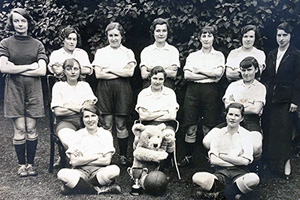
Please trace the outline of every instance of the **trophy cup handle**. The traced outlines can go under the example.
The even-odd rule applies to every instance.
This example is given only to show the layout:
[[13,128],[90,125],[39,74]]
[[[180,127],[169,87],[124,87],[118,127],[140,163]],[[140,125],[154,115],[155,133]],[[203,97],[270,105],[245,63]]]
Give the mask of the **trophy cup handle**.
[[143,168],[143,171],[146,173],[148,173],[148,168]]
[[132,167],[128,167],[127,170],[127,172],[132,179],[133,179],[132,171]]

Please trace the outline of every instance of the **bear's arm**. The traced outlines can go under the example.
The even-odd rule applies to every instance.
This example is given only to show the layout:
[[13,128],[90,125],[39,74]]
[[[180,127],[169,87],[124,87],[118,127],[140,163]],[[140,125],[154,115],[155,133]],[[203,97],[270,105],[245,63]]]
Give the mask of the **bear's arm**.
[[133,153],[134,157],[138,160],[142,161],[159,162],[167,158],[168,154],[168,153],[164,151],[160,151],[148,149],[143,147],[137,147],[135,151]]

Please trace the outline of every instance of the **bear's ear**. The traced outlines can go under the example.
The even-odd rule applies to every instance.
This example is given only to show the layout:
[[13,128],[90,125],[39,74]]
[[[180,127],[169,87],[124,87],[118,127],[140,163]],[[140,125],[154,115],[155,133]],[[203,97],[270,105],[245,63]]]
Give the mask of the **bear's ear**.
[[139,137],[141,132],[145,130],[145,126],[143,124],[137,123],[139,124],[134,124],[132,128],[132,132],[133,132],[135,136]]
[[166,129],[166,125],[163,123],[160,124],[156,126],[162,131],[164,131]]

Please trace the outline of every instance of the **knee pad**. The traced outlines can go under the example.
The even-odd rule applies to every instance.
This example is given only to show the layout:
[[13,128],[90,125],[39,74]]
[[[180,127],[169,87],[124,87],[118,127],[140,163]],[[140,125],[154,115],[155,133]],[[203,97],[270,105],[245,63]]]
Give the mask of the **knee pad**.
[[245,194],[249,192],[253,191],[254,188],[259,184],[260,180],[259,176],[257,174],[253,173],[248,173],[240,177],[235,181],[240,191]]
[[61,169],[57,174],[58,179],[62,181],[66,186],[70,188],[74,188],[77,184],[79,182],[80,176],[80,175],[76,170],[64,168],[65,169]]
[[213,186],[215,179],[217,179],[218,178],[214,175],[210,173],[206,172],[197,172],[199,173],[195,173],[192,178],[193,183],[194,183],[200,186],[203,190],[207,191],[211,190],[211,189]]
[[124,139],[122,138],[127,138],[129,135],[128,131],[125,125],[124,127],[118,128],[120,127],[116,127],[117,133],[117,138]]
[[37,131],[35,126],[34,128],[27,129],[27,138],[28,136],[27,140],[32,141],[36,140],[38,137]]
[[116,165],[110,165],[103,168],[96,174],[97,180],[98,181],[100,185],[105,185],[110,184],[113,180],[114,179],[119,176],[120,172],[120,168]]
[[185,142],[190,143],[195,143],[196,141],[197,125],[192,125],[194,126],[190,126],[187,131],[185,135]]

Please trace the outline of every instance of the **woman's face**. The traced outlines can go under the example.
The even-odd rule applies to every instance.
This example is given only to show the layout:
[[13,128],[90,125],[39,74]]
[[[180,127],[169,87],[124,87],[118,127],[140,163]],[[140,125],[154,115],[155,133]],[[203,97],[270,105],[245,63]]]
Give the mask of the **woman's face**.
[[80,67],[77,62],[74,62],[74,63],[73,67],[69,66],[67,66],[64,70],[65,75],[67,79],[67,82],[71,81],[72,82],[76,81],[77,82],[80,75]]
[[77,41],[77,37],[76,33],[72,33],[70,34],[65,38],[63,42],[64,44],[64,48],[69,51],[74,51],[75,47],[76,49]]
[[160,73],[154,74],[151,78],[151,86],[152,90],[153,90],[157,91],[162,89],[163,85],[165,80],[164,75],[162,72],[158,72]]
[[17,35],[21,35],[26,36],[28,33],[28,22],[26,18],[25,18],[21,15],[17,13],[13,13],[12,16],[12,20],[14,29]]
[[229,108],[228,113],[227,111],[226,118],[227,126],[234,128],[234,127],[238,127],[240,123],[243,119],[241,112],[241,110],[237,108]]
[[241,73],[244,83],[252,83],[254,80],[255,79],[255,75],[258,71],[258,69],[254,69],[256,68],[252,65],[251,67],[247,68],[241,68]]
[[89,130],[96,130],[98,126],[99,116],[96,114],[92,112],[88,111],[83,111],[83,122],[85,127]]
[[243,35],[242,40],[242,44],[244,48],[245,49],[249,49],[253,48],[255,41],[255,31],[253,30],[251,30],[247,32]]
[[214,39],[214,37],[212,33],[210,33],[206,32],[208,33],[202,33],[200,37],[200,41],[202,45],[202,48],[207,49],[213,48],[212,47]]
[[119,48],[121,44],[122,37],[120,31],[118,29],[114,28],[114,29],[108,31],[107,34],[108,39],[109,43],[112,48]]
[[279,29],[277,30],[277,34],[276,36],[277,42],[279,46],[279,47],[284,48],[289,45],[291,37],[291,34],[285,32],[284,30]]
[[160,43],[164,43],[167,39],[168,34],[167,25],[165,24],[157,24],[155,27],[154,34],[154,38],[156,42]]

